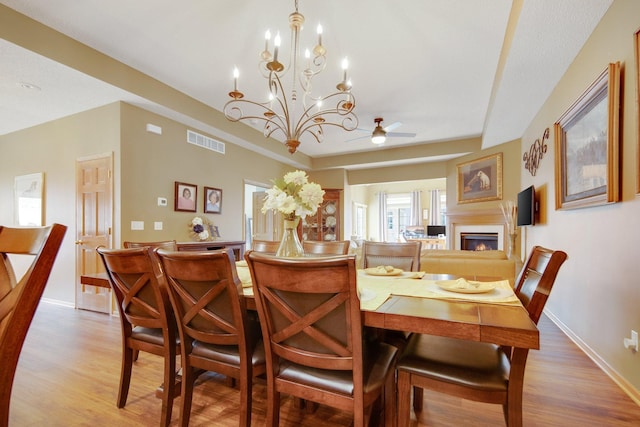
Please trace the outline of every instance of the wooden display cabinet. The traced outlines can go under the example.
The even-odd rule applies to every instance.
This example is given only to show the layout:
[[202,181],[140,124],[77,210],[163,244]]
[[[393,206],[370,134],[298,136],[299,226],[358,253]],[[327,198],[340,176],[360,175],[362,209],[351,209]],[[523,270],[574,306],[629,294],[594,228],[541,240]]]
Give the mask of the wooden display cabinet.
[[323,201],[315,215],[307,216],[301,223],[301,234],[302,240],[323,241],[331,241],[340,240],[340,217],[341,213],[340,206],[340,196],[341,190],[337,189],[325,189],[325,193]]

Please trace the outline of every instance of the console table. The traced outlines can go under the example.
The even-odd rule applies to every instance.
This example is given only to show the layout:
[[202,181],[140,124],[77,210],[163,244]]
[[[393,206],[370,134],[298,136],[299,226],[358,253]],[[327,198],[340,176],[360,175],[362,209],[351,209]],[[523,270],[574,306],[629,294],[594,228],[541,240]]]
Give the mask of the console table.
[[244,256],[245,246],[245,241],[227,241],[217,240],[215,241],[189,242],[178,242],[177,245],[179,251],[199,251],[214,250],[226,248],[229,248],[233,250],[236,261],[242,260]]

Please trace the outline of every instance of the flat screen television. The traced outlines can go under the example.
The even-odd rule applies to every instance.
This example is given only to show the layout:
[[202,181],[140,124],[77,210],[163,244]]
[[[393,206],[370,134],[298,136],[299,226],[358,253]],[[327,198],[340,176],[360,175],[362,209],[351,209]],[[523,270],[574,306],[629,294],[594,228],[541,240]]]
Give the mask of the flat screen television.
[[535,199],[535,189],[533,184],[519,193],[517,197],[517,226],[535,225],[536,204]]
[[431,236],[430,237],[434,236],[445,235],[446,233],[446,226],[442,225],[428,225],[427,228],[427,236]]

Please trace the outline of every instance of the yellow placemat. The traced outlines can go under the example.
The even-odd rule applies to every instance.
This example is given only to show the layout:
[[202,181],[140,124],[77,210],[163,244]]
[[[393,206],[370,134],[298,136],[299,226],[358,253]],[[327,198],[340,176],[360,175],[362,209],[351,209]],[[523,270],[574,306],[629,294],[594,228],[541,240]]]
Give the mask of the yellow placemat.
[[[442,289],[432,280],[420,280],[401,278],[394,279],[390,278],[374,278],[359,271],[358,278],[358,288],[369,297],[365,301],[361,301],[361,308],[367,310],[376,310],[391,295],[396,295],[427,298],[461,300],[485,303],[520,304],[507,279],[495,282],[490,282],[495,288],[490,292],[479,294],[465,294],[452,292]],[[376,293],[376,297],[371,297],[370,292]]]
[[252,283],[249,269],[245,261],[239,261],[235,263],[238,276],[242,283],[243,288],[252,288]]

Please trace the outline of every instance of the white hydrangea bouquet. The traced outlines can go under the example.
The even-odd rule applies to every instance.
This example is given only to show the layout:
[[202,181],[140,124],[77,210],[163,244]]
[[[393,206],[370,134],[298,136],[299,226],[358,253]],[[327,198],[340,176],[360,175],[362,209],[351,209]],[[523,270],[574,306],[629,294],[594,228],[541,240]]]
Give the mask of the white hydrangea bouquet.
[[308,181],[308,177],[305,171],[296,170],[296,171],[285,174],[283,178],[276,179],[272,188],[267,190],[262,209],[263,214],[270,210],[280,211],[284,216],[286,220],[293,220],[297,217],[303,218],[316,213],[318,208],[322,202],[325,193],[321,186],[315,183]]

